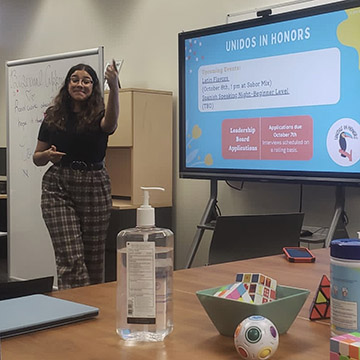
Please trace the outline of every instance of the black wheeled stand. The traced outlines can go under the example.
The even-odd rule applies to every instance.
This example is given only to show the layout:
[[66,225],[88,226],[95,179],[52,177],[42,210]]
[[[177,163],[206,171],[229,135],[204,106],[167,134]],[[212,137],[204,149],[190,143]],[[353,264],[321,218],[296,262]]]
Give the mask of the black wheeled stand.
[[[211,220],[216,220],[217,213],[216,209],[217,199],[217,180],[210,180],[210,197],[200,222],[197,227],[195,235],[188,254],[188,259],[185,268],[190,268],[193,262],[194,258],[196,254],[205,230],[214,230],[214,224],[211,223]],[[344,227],[343,218],[344,213],[345,197],[345,192],[344,187],[340,186],[336,186],[336,193],[335,210],[325,241],[325,247],[329,247],[330,243],[333,238],[336,231],[340,226]]]
[[214,230],[214,225],[210,224],[211,220],[216,220],[217,213],[216,209],[217,197],[217,180],[212,179],[210,183],[210,197],[206,207],[203,215],[199,224],[198,224],[196,232],[188,254],[188,259],[185,268],[190,268],[192,264],[200,243],[205,230]]
[[[325,247],[329,247],[331,242],[338,227],[342,227],[339,225],[346,226],[343,222],[344,209],[345,203],[345,190],[343,186],[339,185],[337,186],[336,187],[336,194],[335,209],[333,217],[326,238],[325,243]],[[340,223],[342,222],[343,224]]]

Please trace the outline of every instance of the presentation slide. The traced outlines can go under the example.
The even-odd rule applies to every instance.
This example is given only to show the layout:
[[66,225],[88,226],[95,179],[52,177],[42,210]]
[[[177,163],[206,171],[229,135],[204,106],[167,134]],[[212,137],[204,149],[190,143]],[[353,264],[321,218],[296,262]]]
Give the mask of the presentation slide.
[[252,170],[352,173],[360,173],[360,64],[359,60],[360,44],[360,8],[352,8],[236,30],[213,32],[207,35],[187,37],[184,41],[184,92],[185,108],[184,159],[186,168]]

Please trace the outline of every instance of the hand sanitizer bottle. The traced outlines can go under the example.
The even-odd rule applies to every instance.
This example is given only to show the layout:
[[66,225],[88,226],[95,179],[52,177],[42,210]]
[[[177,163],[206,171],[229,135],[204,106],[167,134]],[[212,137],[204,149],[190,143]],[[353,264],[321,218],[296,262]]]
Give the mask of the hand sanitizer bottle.
[[140,187],[144,192],[144,203],[137,210],[137,227],[120,231],[117,237],[117,310],[116,331],[125,341],[162,341],[173,329],[172,286],[173,264],[173,234],[171,230],[155,227],[155,221],[154,208],[149,205],[149,190],[156,190],[165,191],[161,187]]

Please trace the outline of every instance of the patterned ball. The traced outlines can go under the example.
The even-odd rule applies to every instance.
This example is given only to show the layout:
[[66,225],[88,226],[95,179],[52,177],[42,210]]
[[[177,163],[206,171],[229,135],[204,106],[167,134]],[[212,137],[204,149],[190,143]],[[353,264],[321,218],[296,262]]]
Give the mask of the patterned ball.
[[269,359],[276,351],[278,346],[279,340],[278,332],[274,324],[266,318],[262,316],[257,315],[255,316],[251,316],[243,320],[237,327],[234,334],[234,343],[237,351],[241,358],[244,359],[262,360]]

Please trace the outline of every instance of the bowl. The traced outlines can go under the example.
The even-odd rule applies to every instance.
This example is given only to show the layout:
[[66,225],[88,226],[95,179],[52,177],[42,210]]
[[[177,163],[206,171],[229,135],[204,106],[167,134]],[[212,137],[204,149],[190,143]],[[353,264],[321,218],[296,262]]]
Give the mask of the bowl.
[[272,321],[280,334],[287,332],[293,322],[304,304],[310,292],[310,290],[298,288],[278,285],[276,289],[276,300],[261,304],[248,303],[219,297],[213,295],[224,286],[197,291],[196,294],[201,304],[209,317],[221,335],[232,337],[236,328],[241,321],[252,315],[261,315]]

